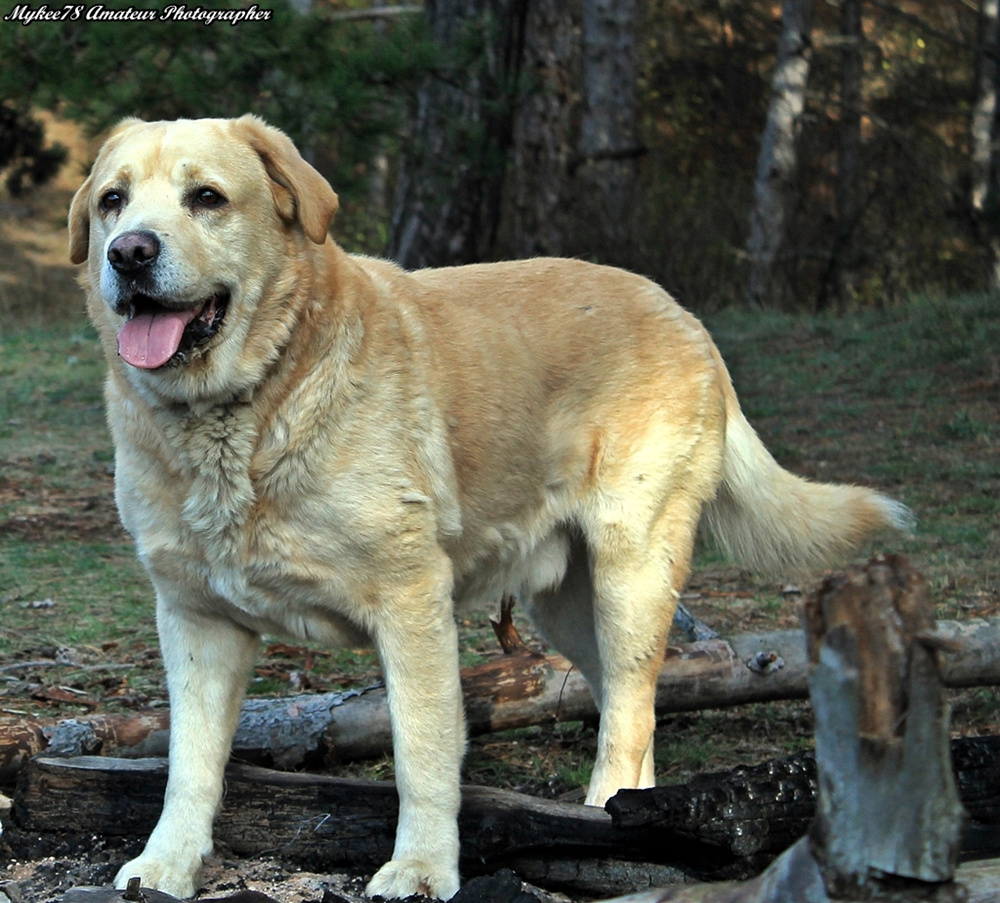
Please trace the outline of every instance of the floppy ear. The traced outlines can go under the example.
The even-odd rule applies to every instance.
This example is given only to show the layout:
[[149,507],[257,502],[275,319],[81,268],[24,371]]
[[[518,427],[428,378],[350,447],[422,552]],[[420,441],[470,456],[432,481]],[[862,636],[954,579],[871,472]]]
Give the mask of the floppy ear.
[[293,143],[284,133],[265,123],[258,117],[249,114],[235,120],[235,125],[262,160],[268,175],[272,181],[272,191],[279,214],[286,220],[298,220],[310,240],[317,244],[325,242],[330,224],[339,206],[337,195],[324,177],[303,159]]
[[79,264],[85,262],[88,256],[90,230],[89,197],[93,178],[89,175],[74,196],[70,206],[68,222],[69,232],[69,254],[72,264]]

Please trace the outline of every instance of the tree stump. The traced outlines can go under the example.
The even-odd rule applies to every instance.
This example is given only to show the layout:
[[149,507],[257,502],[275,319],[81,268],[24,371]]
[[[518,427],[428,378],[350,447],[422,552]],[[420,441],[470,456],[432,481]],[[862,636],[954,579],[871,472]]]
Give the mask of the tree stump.
[[954,880],[965,818],[950,763],[947,704],[939,671],[938,651],[951,645],[950,637],[936,630],[926,581],[900,556],[878,556],[866,566],[831,576],[805,602],[805,624],[810,671],[809,681],[816,722],[817,811],[809,832],[756,879],[740,884],[664,889],[620,898],[619,903],[823,903],[880,900],[895,903],[965,903],[999,899],[996,870],[967,873]]
[[866,567],[831,576],[805,602],[805,621],[808,651],[811,663],[810,690],[816,717],[816,751],[819,775],[818,812],[811,830],[812,845],[821,859],[830,894],[844,896],[890,882],[948,883],[955,872],[964,820],[950,761],[948,706],[939,672],[938,653],[940,639],[934,630],[933,609],[926,581],[898,555],[875,558]]

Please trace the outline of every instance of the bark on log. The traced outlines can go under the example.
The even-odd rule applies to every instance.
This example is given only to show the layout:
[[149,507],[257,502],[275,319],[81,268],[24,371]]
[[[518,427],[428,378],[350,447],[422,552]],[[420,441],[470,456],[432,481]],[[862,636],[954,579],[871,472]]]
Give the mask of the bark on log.
[[[374,868],[391,856],[398,806],[394,784],[279,771],[232,763],[226,771],[226,796],[215,827],[215,839],[243,856],[274,852],[315,870],[345,867],[356,869]],[[144,836],[152,830],[161,809],[167,769],[165,759],[124,760],[100,757],[65,759],[39,757],[20,776],[14,811],[16,828],[33,836],[51,833],[92,836]],[[537,857],[540,849],[555,859],[613,857],[654,862],[665,854],[644,840],[644,832],[616,829],[605,811],[580,805],[543,800],[508,791],[465,786],[460,821],[464,874],[488,872],[519,856]],[[614,885],[602,885],[596,892],[615,892]]]
[[[720,773],[698,775],[686,784],[620,792],[606,804],[615,826],[658,832],[664,844],[680,841],[706,845],[745,863],[745,870],[758,870],[807,832],[816,812],[817,774],[815,753],[808,752]],[[1000,736],[959,738],[951,742],[951,759],[960,799],[971,821],[963,843],[963,853],[1000,855]]]
[[[376,687],[353,691],[245,701],[234,745],[235,756],[254,763],[286,768],[379,756],[391,751],[391,733],[384,688]],[[808,694],[808,670],[803,632],[788,630],[670,645],[658,683],[657,709],[659,714],[782,699],[805,698]],[[463,670],[462,679],[470,735],[536,724],[597,718],[596,709],[582,675],[562,656],[525,652]],[[62,720],[8,719],[0,721],[0,784],[11,781],[31,756],[38,754],[144,756],[165,755],[169,714],[164,710],[149,713],[98,715]],[[944,658],[943,679],[948,687],[1000,685],[1000,619],[939,623],[935,635],[955,649]]]

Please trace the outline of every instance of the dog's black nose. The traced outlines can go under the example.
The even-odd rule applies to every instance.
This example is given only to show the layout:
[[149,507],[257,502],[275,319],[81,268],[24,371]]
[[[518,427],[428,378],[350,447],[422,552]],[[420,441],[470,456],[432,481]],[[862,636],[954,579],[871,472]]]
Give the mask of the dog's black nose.
[[115,270],[124,275],[137,275],[156,261],[160,251],[160,242],[154,233],[147,231],[131,231],[118,236],[111,244],[107,253],[108,261]]

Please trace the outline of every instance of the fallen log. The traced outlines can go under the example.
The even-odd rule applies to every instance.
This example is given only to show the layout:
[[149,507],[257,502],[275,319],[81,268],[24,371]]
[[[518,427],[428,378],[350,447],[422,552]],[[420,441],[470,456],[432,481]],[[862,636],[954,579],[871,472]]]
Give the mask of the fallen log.
[[[391,731],[384,687],[380,685],[346,692],[245,700],[233,746],[234,755],[244,760],[285,769],[379,756],[391,751]],[[794,631],[738,636],[731,641],[713,640],[669,646],[658,690],[660,712],[691,710],[709,706],[805,695],[805,658],[801,632]],[[526,651],[462,670],[462,683],[470,735],[530,725],[597,718],[597,712],[585,680],[569,661],[560,656]],[[163,710],[135,715],[99,715],[46,722],[40,719],[7,719],[0,722],[0,782],[9,781],[33,754],[153,756],[166,754],[169,713]],[[755,673],[744,662],[762,651],[781,650],[786,667]]]
[[[391,751],[391,731],[383,686],[345,692],[246,700],[234,743],[234,754],[241,759],[278,768],[291,768],[379,756]],[[659,714],[782,699],[805,698],[808,694],[808,668],[802,631],[787,630],[670,645],[658,684],[657,709]],[[596,719],[597,713],[584,678],[565,658],[529,651],[507,656],[462,671],[469,734],[562,721]],[[32,756],[97,754],[140,757],[166,754],[169,713],[162,709],[150,713],[102,715],[56,720],[22,718],[0,720],[0,783],[9,782]],[[963,687],[1000,684],[1000,619],[940,623],[936,635],[954,647],[944,663],[943,676],[946,686]]]
[[[756,872],[807,832],[815,816],[818,781],[815,753],[810,751],[725,772],[697,775],[688,783],[635,791],[620,791],[606,806],[615,826],[656,832],[665,845],[680,840],[716,849],[743,864],[736,871]],[[951,762],[960,800],[970,819],[962,845],[963,852],[972,855],[1000,855],[1000,736],[960,738],[951,741]]]
[[[278,771],[233,763],[227,768],[225,800],[215,828],[216,841],[240,855],[279,855],[313,870],[374,869],[392,855],[398,807],[396,789],[392,783]],[[101,757],[67,759],[39,757],[20,774],[15,800],[13,829],[36,842],[39,835],[116,836],[146,836],[153,829],[161,808],[167,770],[166,759],[129,760]],[[542,849],[549,859],[584,860],[615,857],[640,863],[660,861],[668,852],[647,842],[642,831],[616,829],[605,811],[591,807],[540,799],[509,791],[465,786],[460,817],[463,875],[492,871],[522,857],[537,857]],[[590,889],[597,893],[618,892],[622,886],[606,882]],[[8,839],[16,851],[16,835]]]
[[[612,894],[692,880],[717,880],[756,875],[807,831],[815,812],[816,764],[811,752],[715,775],[701,775],[686,784],[645,791],[623,791],[609,802],[610,821],[599,810],[481,788],[464,788],[463,853],[468,874],[505,864],[531,883],[595,894]],[[233,763],[227,774],[227,795],[216,836],[245,856],[275,852],[313,868],[374,867],[392,842],[397,804],[393,784],[278,772]],[[70,759],[41,757],[22,776],[17,795],[16,826],[35,835],[60,833],[142,837],[151,830],[161,809],[166,760],[123,760],[97,757]],[[952,742],[956,779],[977,830],[967,835],[974,855],[1000,854],[1000,835],[995,827],[1000,811],[1000,737],[958,739]],[[322,824],[312,844],[300,839]]]

